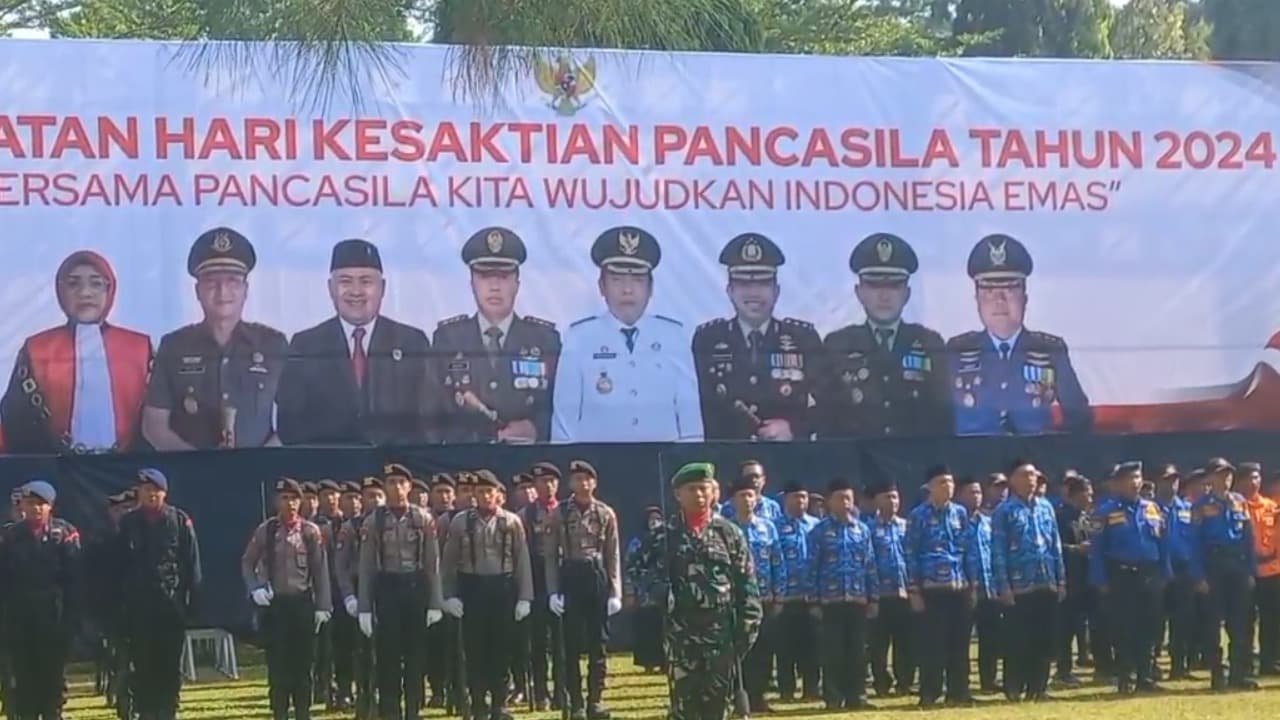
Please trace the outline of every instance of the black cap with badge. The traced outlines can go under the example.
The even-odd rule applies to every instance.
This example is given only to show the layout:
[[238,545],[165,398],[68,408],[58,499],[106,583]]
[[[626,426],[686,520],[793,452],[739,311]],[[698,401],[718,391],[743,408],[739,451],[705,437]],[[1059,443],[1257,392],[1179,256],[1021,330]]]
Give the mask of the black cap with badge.
[[293,479],[287,477],[278,479],[275,485],[275,491],[277,495],[301,497],[304,493],[304,489],[303,484]]
[[235,230],[224,227],[218,227],[201,234],[193,244],[188,257],[188,273],[195,278],[207,272],[233,272],[247,275],[256,266],[256,254],[252,245],[244,235]]
[[730,280],[759,281],[776,279],[778,268],[785,263],[785,256],[777,244],[767,237],[756,233],[745,233],[734,237],[723,249],[719,257],[719,262],[727,267]]
[[978,242],[969,255],[967,269],[969,275],[980,287],[1010,287],[1022,284],[1033,271],[1033,261],[1027,249],[1022,243],[1008,235],[1000,234],[993,234],[985,237]]
[[650,274],[658,265],[661,258],[661,250],[656,238],[650,233],[634,226],[622,226],[608,229],[596,239],[591,248],[591,258],[597,266],[608,271],[623,274]]
[[369,268],[381,272],[383,268],[379,252],[376,246],[369,241],[357,238],[343,240],[334,245],[331,258],[330,272],[345,268]]
[[519,267],[527,258],[526,248],[521,238],[511,230],[503,227],[489,227],[480,230],[472,235],[463,246],[461,253],[462,260],[475,271],[492,271],[513,270]]
[[914,250],[905,240],[896,235],[888,233],[874,233],[861,240],[851,252],[849,263],[850,269],[862,279],[871,282],[903,282],[918,269],[918,259]]

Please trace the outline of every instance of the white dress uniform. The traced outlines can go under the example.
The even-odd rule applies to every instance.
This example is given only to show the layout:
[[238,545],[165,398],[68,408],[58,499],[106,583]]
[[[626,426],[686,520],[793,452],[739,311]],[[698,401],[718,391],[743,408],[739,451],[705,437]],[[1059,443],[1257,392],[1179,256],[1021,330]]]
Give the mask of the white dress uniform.
[[[557,442],[642,442],[701,441],[704,435],[696,379],[693,367],[690,336],[680,322],[660,315],[645,315],[630,328],[607,312],[573,322],[566,333],[554,386],[552,441]],[[632,349],[628,351],[627,330],[633,331]]]

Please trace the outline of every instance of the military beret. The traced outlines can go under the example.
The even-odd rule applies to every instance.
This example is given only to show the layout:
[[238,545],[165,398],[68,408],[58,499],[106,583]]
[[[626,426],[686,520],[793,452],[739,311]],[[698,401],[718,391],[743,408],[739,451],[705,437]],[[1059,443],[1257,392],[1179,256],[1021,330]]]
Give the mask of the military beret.
[[168,491],[168,482],[167,478],[163,472],[154,468],[142,468],[137,475],[138,480],[137,484],[149,484],[154,486],[161,490]]
[[1111,473],[1111,478],[1117,478],[1124,477],[1135,474],[1143,474],[1143,465],[1141,461],[1125,461],[1114,466]]
[[472,484],[478,487],[491,487],[504,490],[504,486],[495,473],[487,469],[480,469],[470,473]]
[[735,494],[747,490],[756,491],[757,489],[756,485],[752,479],[745,477],[740,477],[732,483],[730,490],[731,494]]
[[358,239],[346,239],[339,242],[333,247],[330,266],[330,272],[345,268],[369,268],[381,272],[383,268],[378,248],[372,243],[366,240]]
[[1068,479],[1066,483],[1066,487],[1069,494],[1076,495],[1089,488],[1092,484],[1090,479],[1082,475],[1077,475]]
[[414,476],[412,472],[405,466],[399,463],[387,463],[383,469],[383,477],[388,480],[394,477],[400,477],[407,481],[411,482]]
[[646,515],[654,514],[663,515],[664,513],[663,509],[660,505],[650,504],[644,507],[643,512]]
[[447,473],[437,473],[432,476],[430,483],[432,487],[441,486],[455,487],[455,481],[453,477]]
[[306,490],[304,484],[290,478],[279,478],[275,485],[275,492],[279,494],[301,496]]
[[10,493],[10,499],[11,503],[16,504],[21,500],[22,496],[22,488],[23,487],[19,486],[12,489]]
[[825,501],[825,495],[817,491],[813,491],[809,493],[809,500]]
[[535,480],[541,478],[554,478],[558,480],[562,479],[562,474],[558,467],[553,463],[544,461],[534,464],[530,470],[530,473]]
[[192,245],[188,258],[188,271],[194,278],[206,272],[224,271],[248,274],[256,264],[256,254],[252,245],[241,233],[226,227],[218,227],[201,234]]
[[461,253],[462,261],[477,271],[515,269],[527,259],[527,253],[523,241],[515,232],[503,227],[487,227],[476,232],[464,243]]
[[341,486],[337,481],[330,479],[325,479],[316,483],[318,490],[322,492],[324,491],[341,492]]
[[1196,468],[1191,471],[1184,480],[1184,484],[1188,485],[1204,481],[1208,474],[1204,468]]
[[107,499],[108,505],[114,507],[134,501],[135,493],[130,490],[126,490],[126,491],[108,496]]
[[568,471],[571,476],[578,473],[587,474],[594,478],[598,479],[598,474],[594,466],[584,460],[571,460]]
[[430,492],[430,487],[426,481],[417,477],[413,477],[411,483],[412,488],[421,492]]
[[1181,474],[1176,465],[1172,464],[1166,464],[1161,466],[1161,468],[1157,476],[1157,480],[1173,480],[1181,478]]
[[1246,474],[1254,472],[1262,473],[1262,469],[1261,464],[1257,462],[1249,461],[1247,462],[1242,462],[1237,464],[1237,471],[1242,474]]
[[22,486],[22,492],[24,497],[32,497],[40,499],[47,503],[51,504],[55,502],[57,495],[56,491],[51,484],[43,480],[33,480]]
[[359,494],[361,491],[360,483],[356,481],[346,481],[341,484],[341,492],[344,494]]
[[314,495],[318,494],[319,488],[317,483],[308,481],[300,483],[300,489],[303,494],[307,494]]
[[714,464],[709,462],[691,462],[680,467],[673,476],[671,482],[672,486],[677,488],[687,484],[710,480],[714,481],[716,477],[716,468]]
[[631,226],[622,226],[608,229],[596,239],[591,248],[591,260],[599,267],[613,272],[627,274],[648,274],[659,265],[661,257],[661,249],[655,237],[647,231]]
[[777,244],[767,237],[753,233],[745,233],[732,238],[722,250],[719,257],[719,262],[728,267],[729,278],[743,280],[770,280],[776,277],[778,267],[785,263],[785,256]]
[[853,486],[849,480],[843,477],[834,477],[828,484],[828,493],[834,493],[844,491],[853,491]]
[[384,489],[382,480],[375,476],[365,476],[361,482],[361,491],[375,489],[381,491]]
[[458,488],[473,486],[475,482],[473,471],[459,471],[456,475],[456,484]]
[[533,478],[530,474],[521,472],[522,473],[516,473],[512,478],[512,488],[518,488],[527,485],[533,485]]
[[918,259],[913,247],[899,236],[888,233],[874,233],[861,240],[851,252],[849,263],[850,269],[861,278],[871,281],[885,281],[904,280],[918,269]]
[[951,469],[945,464],[938,464],[929,468],[924,475],[926,483],[930,482],[936,478],[948,475],[953,475]]
[[1017,285],[1033,272],[1033,261],[1025,246],[1017,240],[1005,234],[992,234],[981,239],[972,250],[968,259],[967,268],[969,276],[981,285],[991,287],[1007,287]]
[[1209,460],[1205,467],[1206,474],[1215,474],[1221,472],[1230,472],[1234,473],[1235,467],[1228,461],[1225,458],[1217,457]]
[[802,492],[806,492],[805,487],[797,481],[791,480],[786,483],[783,488],[783,494],[788,495]]

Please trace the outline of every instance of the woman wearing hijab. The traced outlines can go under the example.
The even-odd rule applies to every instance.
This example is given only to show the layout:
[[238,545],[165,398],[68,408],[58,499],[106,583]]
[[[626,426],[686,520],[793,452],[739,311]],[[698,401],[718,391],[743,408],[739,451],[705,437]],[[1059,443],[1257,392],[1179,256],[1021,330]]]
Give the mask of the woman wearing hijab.
[[107,323],[117,293],[116,275],[107,260],[95,252],[80,249],[63,260],[55,275],[55,293],[68,322],[28,337],[19,352],[8,388],[0,404],[6,447],[9,453],[75,452],[84,453],[118,451],[131,448],[139,436],[139,423],[151,357],[151,344],[147,335]]
[[665,666],[664,652],[662,642],[662,604],[666,602],[667,583],[665,578],[655,578],[645,569],[632,562],[643,543],[644,537],[663,525],[663,514],[661,508],[657,506],[649,506],[644,509],[645,525],[644,535],[633,537],[628,544],[626,554],[628,562],[624,580],[624,589],[635,610],[633,617],[633,660],[635,665],[653,673]]

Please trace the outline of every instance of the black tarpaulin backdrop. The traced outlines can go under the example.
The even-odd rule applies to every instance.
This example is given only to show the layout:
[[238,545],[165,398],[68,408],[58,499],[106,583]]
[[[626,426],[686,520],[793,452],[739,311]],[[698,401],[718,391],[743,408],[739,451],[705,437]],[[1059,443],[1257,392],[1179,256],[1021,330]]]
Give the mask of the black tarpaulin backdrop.
[[1016,438],[959,438],[772,444],[644,444],[557,446],[428,446],[413,448],[275,448],[145,455],[0,457],[0,474],[7,489],[34,478],[50,479],[59,490],[57,513],[80,527],[86,539],[104,531],[106,497],[132,485],[139,467],[158,467],[171,479],[170,501],[192,514],[201,546],[205,583],[199,606],[199,625],[246,629],[251,611],[239,573],[239,559],[248,538],[269,508],[271,482],[283,475],[303,479],[354,479],[379,471],[385,462],[401,462],[425,476],[435,472],[488,467],[505,479],[538,461],[549,460],[565,467],[570,459],[581,458],[594,463],[601,475],[600,496],[618,510],[624,541],[639,529],[643,505],[660,502],[669,474],[683,462],[707,459],[720,465],[722,477],[731,478],[741,460],[755,458],[765,462],[773,491],[792,479],[819,490],[836,474],[864,484],[893,479],[905,488],[913,488],[929,465],[946,461],[957,474],[984,474],[1000,469],[1015,457],[1029,458],[1054,478],[1070,466],[1098,480],[1117,461],[1136,459],[1150,464],[1172,462],[1189,468],[1215,455],[1262,462],[1267,469],[1280,469],[1278,435],[1270,433],[1220,433],[1100,437],[1069,435]]

